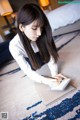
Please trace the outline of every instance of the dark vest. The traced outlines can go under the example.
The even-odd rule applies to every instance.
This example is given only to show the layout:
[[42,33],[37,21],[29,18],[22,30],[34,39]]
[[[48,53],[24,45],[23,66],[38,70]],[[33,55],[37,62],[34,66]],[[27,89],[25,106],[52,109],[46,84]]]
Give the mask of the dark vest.
[[[41,58],[40,53],[38,52],[34,54],[38,55],[37,56],[38,60],[42,67],[45,63],[41,60]],[[29,64],[30,64],[32,70],[33,69],[34,71],[34,68],[33,68],[29,59],[29,58],[26,57],[25,59],[26,59]]]

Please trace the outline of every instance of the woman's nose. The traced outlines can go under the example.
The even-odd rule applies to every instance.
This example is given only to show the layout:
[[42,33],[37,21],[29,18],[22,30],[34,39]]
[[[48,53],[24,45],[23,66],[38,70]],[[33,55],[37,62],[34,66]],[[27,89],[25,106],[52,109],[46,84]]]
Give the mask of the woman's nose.
[[37,30],[37,36],[41,36],[41,29],[39,27]]

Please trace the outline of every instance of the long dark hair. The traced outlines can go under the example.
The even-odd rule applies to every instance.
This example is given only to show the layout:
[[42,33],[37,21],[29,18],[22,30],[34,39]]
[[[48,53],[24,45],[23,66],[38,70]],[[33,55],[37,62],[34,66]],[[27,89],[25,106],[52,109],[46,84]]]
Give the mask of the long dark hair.
[[19,30],[19,25],[22,24],[24,26],[29,24],[36,20],[38,20],[39,27],[40,26],[42,26],[42,31],[41,36],[37,39],[36,43],[39,49],[39,51],[41,58],[44,63],[46,63],[50,60],[50,56],[52,55],[54,59],[54,60],[56,63],[58,59],[58,55],[56,47],[53,40],[52,33],[50,25],[46,16],[43,12],[38,5],[34,4],[30,3],[32,4],[25,4],[23,7],[22,6],[18,12],[17,17],[17,24],[18,28],[17,26],[18,33],[20,37],[20,39],[28,56],[32,66],[35,70],[41,67],[41,65],[38,61],[38,59],[31,46],[30,41],[26,36],[26,35]]

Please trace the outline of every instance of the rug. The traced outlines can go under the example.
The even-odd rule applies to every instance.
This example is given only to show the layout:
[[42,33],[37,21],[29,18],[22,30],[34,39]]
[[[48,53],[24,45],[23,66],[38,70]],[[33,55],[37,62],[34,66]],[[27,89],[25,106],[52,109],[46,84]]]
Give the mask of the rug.
[[[30,116],[23,119],[24,120],[80,120],[80,91],[76,92],[71,98],[67,98],[63,100],[61,100],[63,101],[53,107],[51,107],[44,111],[40,113],[36,113],[38,112],[36,111],[30,115]],[[73,113],[74,111],[74,115]]]
[[[47,103],[45,105],[43,101],[43,100],[37,90],[36,90],[34,82],[29,79],[23,72],[19,67],[15,60],[11,61],[3,67],[0,71],[0,116],[1,118],[1,113],[4,112],[8,113],[8,120],[79,120],[80,118],[80,52],[79,54],[80,48],[80,33],[76,32],[68,34],[58,37],[55,41],[58,49],[59,55],[59,71],[63,74],[71,78],[72,79],[72,83],[71,84],[76,87],[76,89],[71,91],[66,94],[61,96],[62,97],[59,96],[57,100],[53,100],[53,102],[51,102],[53,98],[53,94],[51,98],[48,97]],[[47,95],[43,96],[46,97]],[[52,99],[49,101],[48,100]]]
[[62,98],[60,97],[65,97],[66,95],[67,94],[75,90],[76,88],[71,85],[68,85],[64,91],[59,91],[49,90],[51,89],[47,86],[42,84],[35,83],[36,90],[38,93],[41,99],[46,106],[52,103],[53,102],[58,101],[58,99]]

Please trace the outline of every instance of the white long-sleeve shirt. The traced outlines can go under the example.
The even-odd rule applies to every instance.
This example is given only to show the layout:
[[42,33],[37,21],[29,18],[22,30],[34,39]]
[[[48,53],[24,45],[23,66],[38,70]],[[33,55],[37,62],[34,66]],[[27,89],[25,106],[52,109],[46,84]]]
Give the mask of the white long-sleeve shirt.
[[[44,78],[42,75],[54,77],[57,73],[58,71],[57,64],[55,63],[53,58],[52,57],[51,55],[50,60],[50,61],[42,66],[42,67],[35,71],[33,69],[32,70],[30,65],[29,62],[24,58],[28,58],[28,56],[21,42],[18,34],[10,41],[9,48],[9,49],[14,59],[15,59],[19,66],[29,78],[37,82],[41,83]],[[37,43],[33,41],[32,40],[31,45],[35,53],[38,52],[39,52],[39,50],[36,44]]]

